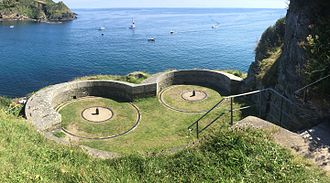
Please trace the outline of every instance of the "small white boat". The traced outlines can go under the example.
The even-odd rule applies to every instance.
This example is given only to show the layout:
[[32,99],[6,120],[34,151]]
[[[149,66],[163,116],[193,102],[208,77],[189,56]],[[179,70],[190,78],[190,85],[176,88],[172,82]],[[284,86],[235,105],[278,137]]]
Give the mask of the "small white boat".
[[13,25],[12,25],[8,28],[13,29],[16,27]]
[[170,31],[170,34],[174,34],[175,32],[174,31]]
[[157,40],[153,37],[151,37],[146,40],[149,42],[155,42]]
[[100,31],[102,31],[106,29],[106,28],[102,26],[97,29]]
[[129,28],[129,29],[134,30],[136,27],[135,22],[133,17],[132,19],[132,23]]
[[212,25],[212,29],[216,29],[219,28],[220,24],[221,23],[216,23],[218,24]]

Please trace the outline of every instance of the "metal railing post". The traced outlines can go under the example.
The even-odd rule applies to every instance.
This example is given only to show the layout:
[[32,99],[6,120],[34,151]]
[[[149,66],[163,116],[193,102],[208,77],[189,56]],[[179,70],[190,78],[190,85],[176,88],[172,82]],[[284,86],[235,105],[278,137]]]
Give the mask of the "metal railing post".
[[261,93],[262,95],[261,91],[258,96],[259,98],[259,106],[258,104],[259,110],[259,118],[262,118],[262,100],[261,102],[262,98]]
[[233,99],[231,96],[230,101],[230,107],[231,119],[230,124],[232,127],[233,123]]
[[196,134],[198,140],[199,137],[199,122],[197,122],[196,125]]
[[283,101],[284,103],[283,98],[281,98],[280,111],[280,117],[279,122],[280,120],[280,124],[283,128],[282,122],[283,108]]

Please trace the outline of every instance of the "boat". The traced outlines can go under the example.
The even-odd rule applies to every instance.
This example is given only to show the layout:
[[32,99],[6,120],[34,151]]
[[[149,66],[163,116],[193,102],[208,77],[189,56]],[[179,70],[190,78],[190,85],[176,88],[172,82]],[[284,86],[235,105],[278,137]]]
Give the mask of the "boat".
[[13,29],[16,27],[13,25],[12,25],[8,28]]
[[213,25],[212,24],[212,29],[216,29],[219,28],[220,24],[221,23],[217,23]]
[[106,28],[102,26],[97,29],[100,31],[102,31],[106,29]]
[[170,31],[170,34],[174,34],[175,32],[174,31]]
[[136,27],[135,22],[133,17],[132,19],[132,23],[129,28],[129,29],[134,30]]
[[149,43],[150,42],[155,42],[157,40],[153,37],[151,37],[147,39]]

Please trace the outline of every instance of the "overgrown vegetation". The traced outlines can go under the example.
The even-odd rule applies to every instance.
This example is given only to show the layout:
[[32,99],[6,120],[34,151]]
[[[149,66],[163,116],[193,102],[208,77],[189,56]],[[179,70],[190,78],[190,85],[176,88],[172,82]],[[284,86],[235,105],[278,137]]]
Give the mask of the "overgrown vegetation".
[[254,72],[256,76],[256,80],[264,86],[267,87],[276,85],[277,79],[277,61],[280,57],[282,52],[282,47],[284,42],[285,26],[285,18],[282,18],[277,21],[275,25],[270,27],[263,33],[255,51],[256,53],[256,60],[254,68]]
[[275,50],[276,50],[283,45],[284,40],[285,28],[285,18],[281,18],[276,22],[274,26],[270,26],[262,35],[260,40],[255,50],[256,54],[256,60],[262,60],[270,57]]
[[[306,84],[312,83],[317,80],[330,74],[330,19],[322,19],[321,17],[312,29],[312,33],[307,37],[305,42],[304,47],[307,52],[308,56],[308,60],[306,64],[304,69],[305,79]],[[319,94],[326,95],[330,98],[329,90],[330,86],[330,79],[327,80],[316,86],[314,88]]]
[[146,157],[133,155],[114,160],[102,160],[90,158],[78,148],[72,147],[66,147],[47,141],[42,135],[38,133],[23,120],[5,112],[1,108],[0,113],[0,180],[4,182],[254,182],[329,182],[330,180],[323,172],[303,162],[297,160],[287,151],[272,143],[267,134],[253,130],[232,130],[225,128],[216,131],[202,140],[197,146],[189,148],[173,155],[165,155]]
[[245,79],[247,77],[247,73],[237,70],[224,70],[222,71],[230,74],[232,74],[243,79]]
[[23,107],[23,105],[19,104],[18,105],[17,99],[13,100],[9,98],[5,97],[0,97],[0,110],[2,110],[8,114],[15,115],[13,116],[18,116],[20,113]]
[[51,20],[49,21],[56,20],[54,21],[61,20],[66,20],[73,19],[75,16],[67,6],[62,2],[60,2],[56,3],[51,0],[41,0],[37,1],[33,0],[2,0],[4,1],[0,1],[0,18],[8,19],[12,19],[26,17],[31,19],[40,20]]
[[73,79],[76,80],[109,80],[122,81],[136,84],[140,84],[141,83],[150,76],[150,74],[142,72],[134,72],[125,76],[117,75],[101,75],[87,76]]
[[280,57],[282,52],[282,48],[280,47],[278,47],[271,51],[273,52],[269,52],[269,57],[264,59],[260,62],[259,63],[259,72],[256,77],[257,79],[261,81],[263,85],[267,87],[276,85],[277,79],[277,65],[276,63],[277,61]]

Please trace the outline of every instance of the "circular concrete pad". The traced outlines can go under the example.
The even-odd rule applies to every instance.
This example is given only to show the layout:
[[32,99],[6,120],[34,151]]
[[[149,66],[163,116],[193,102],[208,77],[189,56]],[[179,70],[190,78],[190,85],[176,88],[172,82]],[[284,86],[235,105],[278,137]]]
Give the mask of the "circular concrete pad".
[[113,115],[113,113],[109,108],[101,107],[92,107],[85,109],[82,113],[82,117],[86,120],[88,121],[97,123],[104,122],[111,119]]
[[200,101],[201,101],[207,98],[207,93],[203,91],[184,91],[181,95],[181,96],[184,100],[193,102]]
[[207,111],[217,103],[221,99],[221,95],[216,91],[209,88],[200,86],[192,85],[174,85],[164,89],[160,92],[159,99],[162,104],[166,107],[178,112],[189,113],[203,113]]

